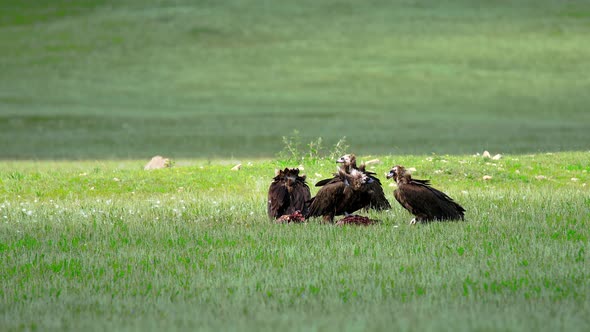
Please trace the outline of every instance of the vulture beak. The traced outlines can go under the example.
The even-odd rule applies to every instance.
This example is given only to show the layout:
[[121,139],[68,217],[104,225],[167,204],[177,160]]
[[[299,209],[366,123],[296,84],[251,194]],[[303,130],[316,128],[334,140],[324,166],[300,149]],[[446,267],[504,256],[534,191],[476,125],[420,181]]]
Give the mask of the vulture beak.
[[395,170],[389,170],[391,171],[387,174],[386,178],[387,176],[387,179],[390,179],[395,177],[396,175],[396,174]]
[[337,162],[335,163],[345,163],[345,161],[343,157],[341,157],[335,161]]

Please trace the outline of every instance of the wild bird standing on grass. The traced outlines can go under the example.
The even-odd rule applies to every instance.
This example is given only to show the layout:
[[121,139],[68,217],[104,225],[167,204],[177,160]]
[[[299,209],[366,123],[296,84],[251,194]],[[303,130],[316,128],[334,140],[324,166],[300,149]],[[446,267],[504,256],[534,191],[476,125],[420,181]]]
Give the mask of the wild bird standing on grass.
[[[374,172],[366,171],[366,166],[363,162],[358,168],[356,162],[356,156],[353,154],[346,154],[335,161],[341,165],[340,168],[345,172],[350,173],[353,169],[361,172],[371,180],[367,182],[364,194],[369,196],[369,204],[364,208],[370,208],[378,211],[390,209],[392,207],[385,196],[380,180],[376,177]],[[322,186],[331,181],[333,179],[325,179],[315,184],[315,186]],[[335,178],[340,175],[335,174]]]
[[283,170],[278,170],[268,190],[268,200],[267,209],[269,218],[276,219],[284,215],[289,215],[293,214],[297,211],[304,212],[305,204],[311,197],[310,189],[306,183],[306,175],[299,176],[299,168],[286,168]]
[[424,180],[412,179],[410,173],[402,166],[397,166],[393,167],[387,176],[388,179],[393,178],[399,187],[394,191],[394,196],[399,203],[407,210],[415,216],[409,224],[434,221],[451,220],[464,220],[464,215],[465,209],[444,193],[434,188],[429,185],[429,180]]
[[374,180],[358,170],[352,169],[348,172],[341,167],[334,178],[324,180],[322,187],[310,201],[309,206],[305,214],[305,218],[322,216],[324,221],[333,222],[336,215],[349,215],[360,209],[369,206],[370,202],[370,197],[367,193],[370,189],[370,185]]

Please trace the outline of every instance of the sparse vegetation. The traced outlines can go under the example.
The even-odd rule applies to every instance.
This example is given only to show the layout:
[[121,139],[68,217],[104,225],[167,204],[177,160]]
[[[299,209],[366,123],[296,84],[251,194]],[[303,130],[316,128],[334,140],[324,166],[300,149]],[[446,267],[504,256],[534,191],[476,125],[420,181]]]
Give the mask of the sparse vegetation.
[[292,136],[283,136],[282,139],[284,145],[282,150],[277,155],[278,159],[285,162],[300,163],[305,161],[310,162],[317,162],[323,159],[328,159],[333,160],[346,153],[350,147],[346,143],[346,137],[340,138],[334,145],[330,151],[327,151],[323,145],[323,141],[322,136],[306,144],[307,151],[303,146],[302,139],[298,130],[294,130]]

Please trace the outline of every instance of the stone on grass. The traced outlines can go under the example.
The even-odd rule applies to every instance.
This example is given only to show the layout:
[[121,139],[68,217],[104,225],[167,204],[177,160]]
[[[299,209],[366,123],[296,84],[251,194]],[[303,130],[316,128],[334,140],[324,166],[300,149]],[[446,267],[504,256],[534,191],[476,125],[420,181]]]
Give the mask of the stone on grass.
[[149,170],[166,168],[171,167],[171,163],[170,160],[159,155],[155,156],[145,165],[144,170]]

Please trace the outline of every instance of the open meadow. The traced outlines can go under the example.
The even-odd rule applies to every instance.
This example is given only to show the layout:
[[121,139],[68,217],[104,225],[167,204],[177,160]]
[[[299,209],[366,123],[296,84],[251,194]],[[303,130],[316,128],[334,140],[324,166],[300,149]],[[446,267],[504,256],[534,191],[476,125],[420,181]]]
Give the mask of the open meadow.
[[[2,0],[0,6],[0,331],[147,331],[590,331],[590,74],[590,4],[586,1],[466,1],[230,0],[224,1],[54,0],[49,6],[37,1]],[[335,172],[334,158],[343,152],[356,153],[360,160],[380,159],[371,168],[382,181],[391,211],[359,213],[380,221],[371,227],[337,226],[314,219],[302,224],[276,224],[266,217],[267,190],[276,168],[302,166],[311,185]],[[416,168],[414,174],[450,195],[466,209],[465,221],[409,226],[411,216],[393,199],[393,187],[384,175],[395,164]],[[157,153],[173,159],[172,168],[148,171],[142,168]],[[485,150],[503,155],[496,160],[480,155]]]
[[[382,179],[393,210],[365,214],[381,222],[371,227],[339,227],[314,220],[304,224],[275,224],[266,218],[266,192],[275,169],[287,165],[276,161],[245,160],[241,171],[231,171],[231,164],[192,160],[168,169],[144,172],[141,161],[84,162],[0,162],[0,284],[0,325],[5,330],[109,330],[182,329],[259,331],[404,330],[489,330],[584,331],[590,327],[590,250],[589,245],[590,227],[590,152],[529,155],[508,155],[497,161],[476,156],[383,156],[374,169]],[[467,208],[466,221],[409,226],[410,215],[395,202],[390,185],[383,175],[394,162],[417,168],[416,176],[429,179]],[[333,160],[310,160],[303,164],[311,184],[334,171]],[[493,176],[484,182],[483,175]]]

